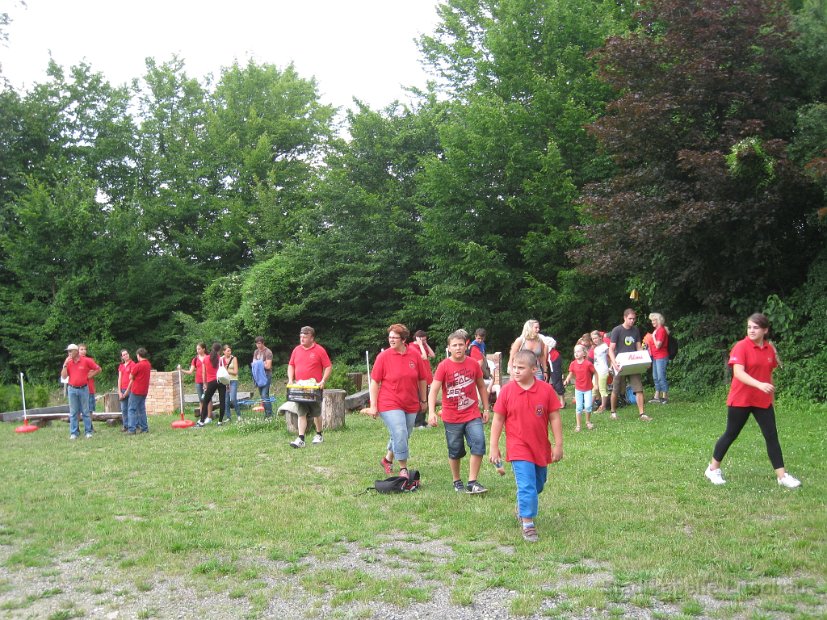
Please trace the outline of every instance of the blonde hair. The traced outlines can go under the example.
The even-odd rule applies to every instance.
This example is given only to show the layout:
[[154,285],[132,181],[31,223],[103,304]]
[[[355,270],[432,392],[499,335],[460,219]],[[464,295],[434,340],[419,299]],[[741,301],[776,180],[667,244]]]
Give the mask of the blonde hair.
[[530,319],[524,323],[521,337],[525,340],[533,340],[537,338],[536,334],[535,334],[533,329],[535,325],[539,325],[539,321],[535,319]]
[[584,354],[586,353],[586,349],[583,345],[579,344],[578,344],[574,346],[574,351],[575,355],[578,351],[582,351]]
[[669,334],[670,332],[669,328],[666,325],[664,316],[659,313],[653,312],[648,315],[649,321],[655,320],[658,322],[658,326],[663,327]]

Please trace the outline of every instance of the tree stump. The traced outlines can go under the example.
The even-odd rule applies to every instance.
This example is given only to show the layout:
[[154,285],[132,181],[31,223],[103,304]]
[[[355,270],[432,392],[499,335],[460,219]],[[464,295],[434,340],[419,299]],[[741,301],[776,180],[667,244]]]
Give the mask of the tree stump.
[[344,404],[346,391],[341,389],[332,389],[323,391],[322,416],[322,426],[323,430],[337,429],[345,427],[345,408]]
[[113,413],[121,411],[120,406],[120,402],[119,393],[116,391],[112,391],[110,392],[106,392],[104,396],[104,412],[111,412]]

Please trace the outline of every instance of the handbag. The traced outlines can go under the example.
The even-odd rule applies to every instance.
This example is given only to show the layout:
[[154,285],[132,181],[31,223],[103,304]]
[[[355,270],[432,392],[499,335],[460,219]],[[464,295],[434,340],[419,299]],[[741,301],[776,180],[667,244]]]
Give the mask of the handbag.
[[222,358],[217,371],[216,377],[217,381],[226,386],[230,384],[231,378],[227,369],[224,365]]

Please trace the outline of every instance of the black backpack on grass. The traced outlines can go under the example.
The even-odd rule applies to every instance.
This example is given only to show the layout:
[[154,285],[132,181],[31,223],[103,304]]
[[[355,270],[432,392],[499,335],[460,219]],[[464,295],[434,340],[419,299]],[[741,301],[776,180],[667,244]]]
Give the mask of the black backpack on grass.
[[420,474],[418,470],[409,470],[409,477],[394,476],[381,480],[376,480],[373,487],[369,487],[368,490],[373,489],[380,493],[386,494],[408,492],[414,492],[418,490],[420,486]]

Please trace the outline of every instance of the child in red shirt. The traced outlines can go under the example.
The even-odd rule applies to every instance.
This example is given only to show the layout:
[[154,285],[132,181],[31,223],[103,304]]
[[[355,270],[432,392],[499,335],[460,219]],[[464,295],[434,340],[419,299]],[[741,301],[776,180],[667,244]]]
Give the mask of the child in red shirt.
[[[534,376],[539,366],[536,355],[529,350],[520,350],[514,356],[511,363],[511,380],[502,389],[494,407],[494,416],[491,428],[489,460],[496,465],[502,461],[498,442],[504,427],[506,435],[506,455],[513,468],[517,489],[517,500],[518,514],[524,540],[535,543],[538,539],[534,519],[538,512],[539,498],[546,481],[548,464],[560,461],[563,457],[563,439],[559,400],[553,388],[547,383],[537,380]],[[549,442],[548,433],[549,424],[554,437],[554,446]]]
[[[488,394],[479,363],[466,355],[466,340],[464,332],[454,332],[448,338],[448,346],[451,356],[438,365],[428,398],[429,426],[437,426],[436,403],[440,393],[444,389],[442,401],[442,417],[445,428],[449,464],[453,478],[454,491],[480,495],[488,490],[477,481],[482,460],[485,454],[485,439],[483,426],[488,420]],[[471,453],[467,486],[463,485],[460,473],[460,460],[466,455],[465,442]],[[479,405],[479,398],[483,399],[482,414]]]
[[570,384],[573,377],[575,381],[576,421],[575,432],[580,432],[582,413],[585,412],[587,429],[592,430],[594,426],[591,421],[591,417],[593,401],[593,380],[596,373],[594,366],[586,357],[586,348],[579,344],[574,349],[575,360],[570,363],[568,375],[564,382],[564,386]]

